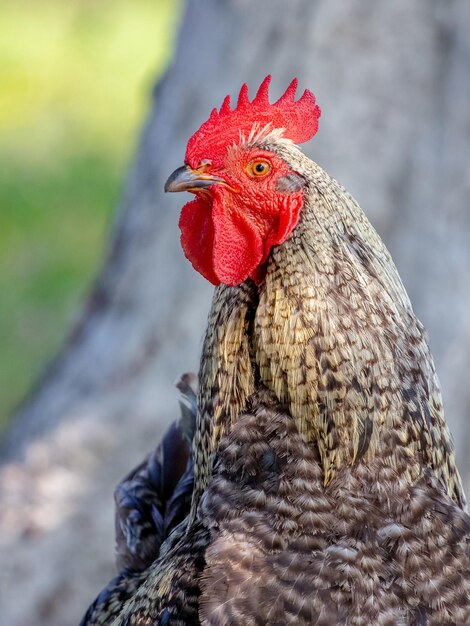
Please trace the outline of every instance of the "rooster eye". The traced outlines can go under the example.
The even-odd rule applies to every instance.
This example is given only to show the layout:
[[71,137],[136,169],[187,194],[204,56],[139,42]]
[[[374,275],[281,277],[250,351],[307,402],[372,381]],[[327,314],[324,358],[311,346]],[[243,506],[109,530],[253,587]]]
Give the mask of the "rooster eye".
[[255,159],[248,164],[247,168],[247,172],[250,176],[255,177],[262,177],[266,175],[270,172],[271,168],[270,163],[266,160],[262,159]]

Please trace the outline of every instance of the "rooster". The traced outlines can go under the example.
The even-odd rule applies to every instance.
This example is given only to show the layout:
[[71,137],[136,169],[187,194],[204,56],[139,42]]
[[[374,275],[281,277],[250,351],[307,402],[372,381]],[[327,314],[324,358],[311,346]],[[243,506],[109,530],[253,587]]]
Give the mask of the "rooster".
[[196,197],[182,208],[180,223],[182,249],[196,270],[216,286],[200,362],[198,399],[190,468],[177,471],[178,522],[152,548],[154,561],[138,572],[127,570],[100,596],[84,623],[123,626],[203,625],[442,626],[470,624],[470,522],[432,359],[423,327],[416,317],[388,251],[354,199],[297,147],[316,134],[321,110],[308,89],[297,101],[295,79],[276,103],[269,104],[269,75],[251,102],[245,84],[233,109],[229,96],[189,140],[184,165],[171,174],[164,188],[168,192],[190,191]]

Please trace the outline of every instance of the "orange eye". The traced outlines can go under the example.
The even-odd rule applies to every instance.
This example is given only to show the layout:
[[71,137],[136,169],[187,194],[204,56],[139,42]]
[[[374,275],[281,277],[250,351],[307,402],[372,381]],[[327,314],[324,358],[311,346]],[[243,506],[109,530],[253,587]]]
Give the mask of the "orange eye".
[[270,172],[271,168],[269,161],[262,159],[255,159],[249,163],[247,167],[247,172],[250,176],[255,177],[261,177],[265,176]]

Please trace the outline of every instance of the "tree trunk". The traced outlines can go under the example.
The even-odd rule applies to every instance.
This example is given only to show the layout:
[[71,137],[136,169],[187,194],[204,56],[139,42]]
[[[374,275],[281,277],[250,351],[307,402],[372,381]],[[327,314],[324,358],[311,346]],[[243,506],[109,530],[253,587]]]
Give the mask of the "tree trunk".
[[470,460],[464,453],[470,443],[466,415],[470,392],[466,379],[470,366],[470,116],[469,112],[470,4],[465,0],[305,0],[258,2],[251,0],[188,0],[173,64],[153,92],[152,106],[110,237],[107,257],[79,321],[63,350],[17,414],[5,445],[7,459],[0,473],[2,552],[0,579],[2,622],[15,626],[74,624],[113,571],[113,487],[157,443],[165,423],[178,412],[172,381],[182,372],[196,368],[212,288],[194,272],[180,250],[177,222],[183,199],[178,195],[163,196],[163,181],[182,162],[187,139],[228,92],[235,96],[245,80],[253,92],[267,73],[273,73],[272,98],[277,97],[296,74],[302,87],[312,88],[323,110],[319,133],[304,150],[347,187],[366,211],[391,250],[418,314],[427,327],[443,389],[447,416],[458,445],[460,467],[469,486]]

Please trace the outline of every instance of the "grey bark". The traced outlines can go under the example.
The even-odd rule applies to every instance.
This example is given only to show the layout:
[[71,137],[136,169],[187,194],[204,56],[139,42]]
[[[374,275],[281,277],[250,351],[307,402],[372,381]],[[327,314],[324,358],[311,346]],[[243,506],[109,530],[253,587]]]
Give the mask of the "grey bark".
[[17,414],[5,445],[6,459],[0,473],[1,514],[0,622],[15,626],[76,624],[88,603],[113,572],[112,492],[115,484],[157,442],[165,424],[178,410],[172,382],[182,371],[196,369],[211,289],[182,256],[176,222],[183,198],[163,195],[163,181],[182,161],[188,137],[228,92],[235,96],[245,80],[253,91],[268,72],[274,74],[272,95],[277,98],[294,75],[315,92],[323,110],[319,133],[304,150],[347,187],[362,205],[391,250],[418,314],[427,327],[444,393],[447,416],[457,442],[458,456],[468,490],[470,485],[469,432],[467,421],[470,387],[466,382],[470,368],[470,57],[470,3],[466,0],[305,0],[258,2],[251,0],[188,0],[173,64],[154,91],[149,114],[110,237],[107,256],[80,319],[59,356]]

